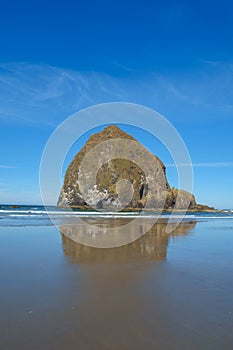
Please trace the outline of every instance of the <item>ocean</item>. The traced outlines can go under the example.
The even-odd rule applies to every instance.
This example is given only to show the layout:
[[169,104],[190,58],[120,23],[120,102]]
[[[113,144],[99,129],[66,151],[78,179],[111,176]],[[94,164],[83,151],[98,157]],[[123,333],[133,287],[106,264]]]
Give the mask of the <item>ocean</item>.
[[[87,210],[83,211],[78,209],[68,210],[64,208],[59,208],[55,206],[50,206],[46,207],[38,205],[19,205],[15,206],[9,205],[0,205],[0,227],[17,226],[50,226],[56,224],[58,225],[68,221],[72,222],[79,218],[91,218],[95,219],[100,218],[134,218],[139,217],[139,213],[140,212],[106,212]],[[185,215],[185,219],[203,220],[210,219],[233,219],[233,209],[224,209],[223,211],[214,213],[212,212],[202,212],[188,213]],[[157,218],[158,216],[157,212],[143,211],[140,214],[140,218]],[[170,218],[172,213],[166,212],[159,216],[163,218]],[[178,212],[172,214],[173,217],[178,217],[182,214]]]
[[[233,214],[231,209],[220,213],[188,213],[173,231],[167,231],[167,222],[170,217],[170,213],[163,213],[160,220],[151,225],[147,232],[136,239],[134,233],[156,219],[156,212],[142,212],[140,216],[138,212],[110,213],[87,211],[70,211],[53,207],[45,208],[41,206],[20,206],[16,207],[1,205],[0,214],[0,348],[6,350],[18,349],[27,350],[93,349],[140,350],[160,349],[167,350],[209,350],[232,350],[233,338]],[[88,234],[95,243],[96,232],[106,240],[106,227],[119,228],[131,223],[129,235],[132,240],[127,244],[107,249],[88,246],[81,242]],[[90,233],[86,228],[86,223],[99,229]],[[180,218],[180,212],[172,217],[175,224]]]

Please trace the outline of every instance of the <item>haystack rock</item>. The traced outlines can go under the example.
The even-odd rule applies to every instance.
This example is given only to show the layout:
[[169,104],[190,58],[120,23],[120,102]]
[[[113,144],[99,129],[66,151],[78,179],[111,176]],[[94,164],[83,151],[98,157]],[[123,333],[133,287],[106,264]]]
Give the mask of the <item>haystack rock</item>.
[[177,209],[201,210],[202,206],[197,204],[194,196],[188,192],[170,187],[166,178],[166,170],[164,165],[161,160],[150,152],[131,136],[115,125],[112,125],[107,127],[102,131],[91,136],[86,143],[73,159],[66,172],[63,186],[61,190],[57,205],[61,207],[67,207],[92,208],[110,210],[132,210],[141,208],[170,210],[174,208],[175,204]]

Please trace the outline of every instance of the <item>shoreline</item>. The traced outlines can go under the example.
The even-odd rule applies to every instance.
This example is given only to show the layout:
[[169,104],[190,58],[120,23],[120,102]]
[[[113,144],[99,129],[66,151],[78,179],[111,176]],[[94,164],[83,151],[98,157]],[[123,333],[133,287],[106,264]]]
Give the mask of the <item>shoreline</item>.
[[[185,210],[186,209],[178,209],[170,208],[172,209],[167,209],[157,208],[159,209],[151,208],[125,208],[121,210],[114,210],[117,212],[142,212],[140,211],[149,212],[154,212],[171,213],[175,212],[176,213],[196,213],[200,212],[201,213],[223,213],[224,211],[223,209],[219,209],[211,208],[202,209],[198,208]],[[96,212],[110,212],[110,211],[97,209],[87,206],[57,206],[57,208],[65,209],[67,208],[74,209],[78,209],[84,211],[96,210]]]

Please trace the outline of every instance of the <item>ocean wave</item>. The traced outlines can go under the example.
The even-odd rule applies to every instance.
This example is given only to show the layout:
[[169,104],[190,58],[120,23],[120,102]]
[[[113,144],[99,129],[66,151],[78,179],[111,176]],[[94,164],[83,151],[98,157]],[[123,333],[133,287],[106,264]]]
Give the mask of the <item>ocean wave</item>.
[[65,221],[69,220],[69,221],[81,219],[97,220],[98,219],[116,219],[120,218],[133,219],[152,219],[156,220],[160,218],[172,220],[210,220],[229,219],[233,219],[233,209],[226,209],[221,213],[187,213],[189,214],[181,213],[161,213],[149,211],[136,212],[100,211],[95,211],[67,210],[63,208],[59,209],[54,206],[49,208],[41,206],[22,206],[18,208],[10,208],[10,206],[2,206],[0,210],[0,216],[1,222],[0,226],[12,226],[20,225],[25,226],[36,225],[50,225],[63,223]]
[[202,219],[200,220],[207,219],[233,219],[232,215],[226,216],[220,215],[222,216],[198,215],[193,215],[185,214],[187,215],[169,214],[171,215],[165,214],[160,214],[162,215],[147,213],[138,214],[136,213],[102,213],[90,212],[70,213],[52,212],[48,213],[44,212],[40,213],[17,213],[7,213],[7,215],[0,217],[0,219],[8,218],[17,219],[32,219],[36,218],[37,220],[44,219],[51,219],[76,218],[94,218],[92,219],[101,218],[145,218],[149,218],[182,219],[182,218],[189,219]]

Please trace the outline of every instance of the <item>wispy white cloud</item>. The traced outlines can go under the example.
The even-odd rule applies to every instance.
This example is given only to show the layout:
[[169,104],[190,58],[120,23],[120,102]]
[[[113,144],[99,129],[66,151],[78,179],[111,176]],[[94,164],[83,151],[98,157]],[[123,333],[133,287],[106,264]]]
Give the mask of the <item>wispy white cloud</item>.
[[193,102],[193,105],[206,107],[212,109],[218,109],[219,112],[229,111],[233,112],[233,63],[229,62],[217,61],[200,60],[201,64],[187,75],[187,76],[176,81],[176,89],[182,97],[183,95]]
[[193,163],[189,164],[185,163],[181,163],[177,165],[170,163],[172,164],[166,164],[166,167],[177,167],[175,166],[184,167],[190,167],[190,164],[193,167],[213,167],[217,168],[226,167],[233,167],[233,162],[204,162],[202,163]]
[[7,169],[14,169],[17,167],[13,166],[5,165],[0,165],[0,168]]
[[[223,113],[231,114],[233,110],[233,65],[220,62],[208,62],[203,60],[197,70],[193,69],[189,75],[181,73],[177,76],[152,72],[143,75],[137,72],[119,77],[114,77],[103,73],[93,72],[79,72],[41,64],[17,63],[0,64],[0,120],[7,123],[16,122],[42,126],[56,126],[71,114],[81,109],[95,104],[116,101],[124,101],[142,104],[162,112],[169,113],[170,118],[174,113],[176,119],[183,118],[188,119],[187,114],[192,110],[192,106],[199,108],[204,106],[212,113],[206,113],[204,119],[213,118],[223,118]],[[196,110],[196,119],[203,120],[203,113],[201,118]],[[124,70],[130,70],[126,66]]]
[[9,122],[11,121],[50,125],[56,124],[74,112],[82,108],[98,103],[106,102],[110,100],[122,100],[124,97],[124,93],[117,80],[104,74],[99,74],[94,72],[82,73],[75,71],[70,71],[47,65],[34,65],[26,63],[11,63],[0,65],[0,120]]

